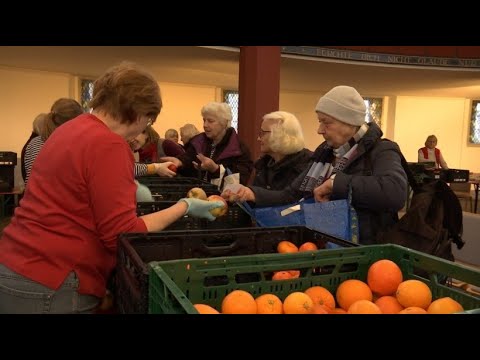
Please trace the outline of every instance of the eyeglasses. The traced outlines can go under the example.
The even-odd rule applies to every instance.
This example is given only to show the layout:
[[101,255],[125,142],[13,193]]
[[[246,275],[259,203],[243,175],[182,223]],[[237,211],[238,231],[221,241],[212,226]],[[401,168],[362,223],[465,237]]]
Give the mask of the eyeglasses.
[[263,137],[265,134],[273,132],[271,131],[266,131],[262,129],[261,128],[258,134],[259,137]]

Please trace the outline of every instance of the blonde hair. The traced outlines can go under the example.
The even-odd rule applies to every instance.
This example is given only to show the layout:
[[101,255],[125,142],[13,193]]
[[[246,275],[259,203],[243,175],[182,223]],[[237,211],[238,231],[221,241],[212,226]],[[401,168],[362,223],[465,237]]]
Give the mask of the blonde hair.
[[173,137],[177,137],[178,139],[179,135],[178,133],[177,130],[173,129],[172,129],[168,129],[165,133],[165,138],[167,139],[171,139]]
[[270,127],[271,131],[268,141],[270,148],[273,152],[285,155],[296,153],[302,150],[305,146],[302,128],[296,116],[288,112],[280,111],[276,111],[263,116],[263,120],[273,120],[274,124]]
[[36,116],[32,124],[33,132],[37,133],[35,134],[40,134],[44,125],[47,114],[45,113],[40,113],[40,114]]
[[230,106],[227,103],[211,102],[203,106],[201,110],[201,114],[203,118],[210,117],[215,119],[226,126],[226,128],[231,127],[232,115],[232,111]]
[[192,138],[201,132],[192,124],[188,123],[181,127],[180,128],[180,134],[183,139],[184,143],[184,144],[188,142]]

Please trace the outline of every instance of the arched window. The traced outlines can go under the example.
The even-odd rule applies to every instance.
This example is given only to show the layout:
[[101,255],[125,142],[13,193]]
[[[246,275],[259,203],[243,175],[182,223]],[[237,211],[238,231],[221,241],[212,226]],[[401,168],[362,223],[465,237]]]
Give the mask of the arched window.
[[230,105],[232,110],[232,121],[231,125],[238,133],[238,114],[239,100],[239,96],[238,91],[230,90],[224,90],[223,92],[223,96],[224,102]]
[[93,80],[85,79],[81,79],[81,87],[80,91],[81,97],[81,104],[85,112],[91,111],[88,105],[88,104],[92,98],[93,94],[93,86],[94,82]]
[[469,142],[473,144],[480,144],[480,100],[473,100],[472,103],[471,119],[470,126],[470,131]]
[[366,112],[365,120],[367,123],[374,122],[380,127],[381,127],[381,122],[383,103],[383,98],[374,98],[364,97],[364,101],[367,108],[367,114]]

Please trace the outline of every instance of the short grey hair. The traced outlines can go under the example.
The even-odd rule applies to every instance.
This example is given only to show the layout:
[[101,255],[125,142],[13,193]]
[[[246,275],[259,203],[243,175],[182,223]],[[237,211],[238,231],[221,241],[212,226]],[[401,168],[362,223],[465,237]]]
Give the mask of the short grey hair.
[[275,122],[271,127],[271,132],[268,141],[270,147],[272,151],[280,154],[287,155],[296,153],[302,150],[305,146],[303,131],[301,126],[296,116],[291,113],[282,111],[276,111],[263,116],[263,120],[272,120]]
[[211,102],[203,106],[201,110],[201,114],[203,118],[211,117],[224,124],[227,128],[231,127],[232,115],[232,111],[230,106],[226,103],[215,102]]

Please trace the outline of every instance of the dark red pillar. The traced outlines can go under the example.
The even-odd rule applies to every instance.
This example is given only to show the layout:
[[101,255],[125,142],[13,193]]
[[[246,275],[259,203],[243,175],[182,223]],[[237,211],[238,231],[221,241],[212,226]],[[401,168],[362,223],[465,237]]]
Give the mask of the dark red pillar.
[[257,138],[263,115],[273,111],[279,111],[280,71],[280,66],[281,54],[279,46],[241,46],[240,51],[239,78],[239,97],[238,128],[240,137],[250,149],[254,161],[260,156],[260,149]]

